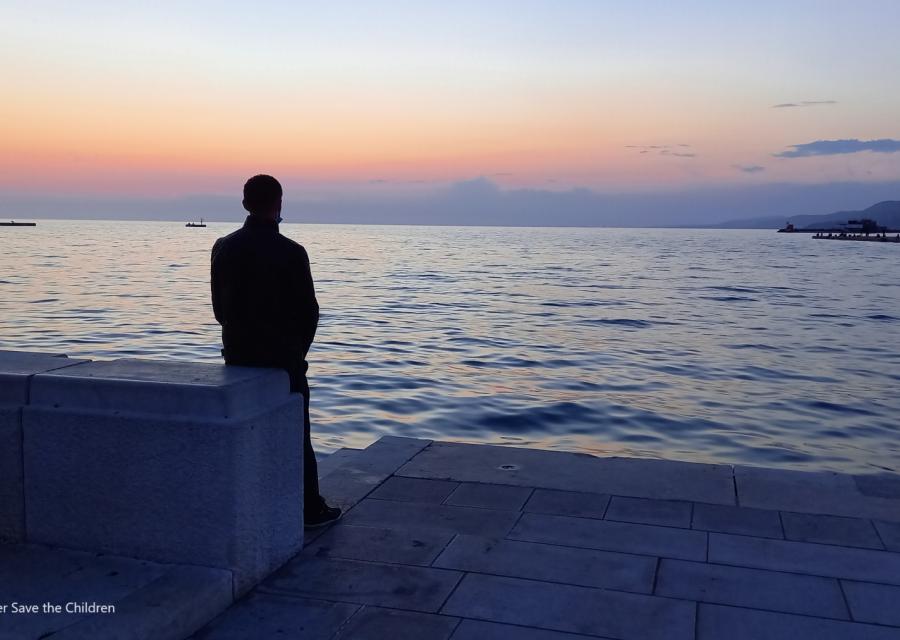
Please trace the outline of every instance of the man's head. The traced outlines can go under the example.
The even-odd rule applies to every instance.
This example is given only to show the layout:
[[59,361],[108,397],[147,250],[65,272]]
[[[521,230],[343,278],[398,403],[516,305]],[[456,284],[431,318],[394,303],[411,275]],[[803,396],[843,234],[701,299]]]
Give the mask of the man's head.
[[281,211],[283,191],[281,185],[274,177],[267,175],[255,175],[245,183],[243,190],[243,206],[250,214],[264,219],[277,220]]

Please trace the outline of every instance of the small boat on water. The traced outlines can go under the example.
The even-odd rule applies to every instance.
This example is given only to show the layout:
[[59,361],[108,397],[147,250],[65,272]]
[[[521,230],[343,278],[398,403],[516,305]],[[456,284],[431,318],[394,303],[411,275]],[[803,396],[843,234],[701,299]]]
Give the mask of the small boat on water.
[[36,222],[17,222],[12,220],[8,222],[4,221],[0,222],[0,226],[25,226],[32,227],[36,226]]
[[199,223],[193,222],[189,222],[184,226],[191,228],[195,228],[204,227],[208,226],[203,222],[203,219],[201,218]]

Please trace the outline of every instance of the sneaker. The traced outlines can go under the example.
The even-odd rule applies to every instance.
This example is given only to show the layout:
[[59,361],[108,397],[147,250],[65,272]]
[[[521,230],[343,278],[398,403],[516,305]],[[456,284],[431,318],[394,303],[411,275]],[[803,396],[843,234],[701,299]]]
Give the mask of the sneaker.
[[335,507],[329,507],[324,500],[321,500],[320,508],[312,513],[304,513],[304,529],[314,529],[323,527],[338,521],[342,516],[342,509]]

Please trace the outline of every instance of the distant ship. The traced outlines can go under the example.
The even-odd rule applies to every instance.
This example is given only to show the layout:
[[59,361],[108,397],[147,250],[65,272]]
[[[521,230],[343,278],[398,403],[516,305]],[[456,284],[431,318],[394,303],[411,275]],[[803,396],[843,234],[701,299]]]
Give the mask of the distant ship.
[[195,228],[200,227],[204,227],[208,226],[204,223],[202,218],[201,218],[199,223],[193,222],[189,222],[184,226]]
[[0,226],[27,226],[31,227],[36,226],[36,222],[17,222],[13,220],[8,222],[0,222]]
[[792,223],[788,222],[785,227],[778,229],[778,233],[800,233],[821,234],[825,233],[851,235],[862,235],[892,233],[898,233],[900,230],[894,229],[893,230],[879,224],[876,220],[867,218],[850,220],[846,223],[834,225],[830,227],[810,227],[796,228]]

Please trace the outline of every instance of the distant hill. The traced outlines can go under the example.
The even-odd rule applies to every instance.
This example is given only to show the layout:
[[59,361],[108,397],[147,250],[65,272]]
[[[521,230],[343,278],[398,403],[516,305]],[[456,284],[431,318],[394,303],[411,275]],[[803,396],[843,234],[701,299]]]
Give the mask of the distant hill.
[[715,228],[750,229],[775,229],[783,227],[786,222],[792,222],[796,228],[810,228],[829,227],[853,219],[868,218],[876,220],[880,225],[893,229],[900,229],[900,201],[893,200],[880,202],[861,211],[840,211],[822,215],[801,215],[790,217],[765,217],[728,221],[715,226]]

